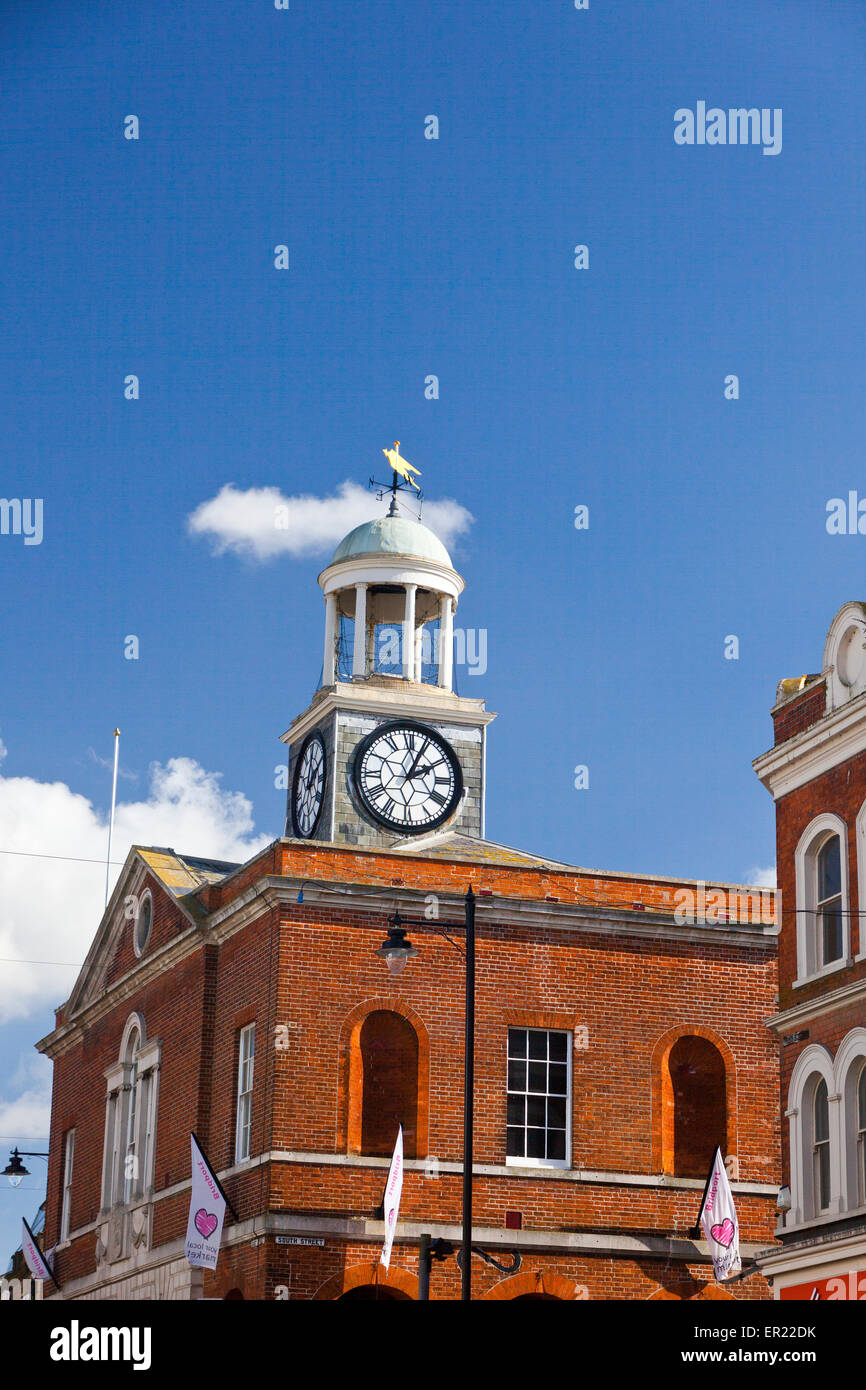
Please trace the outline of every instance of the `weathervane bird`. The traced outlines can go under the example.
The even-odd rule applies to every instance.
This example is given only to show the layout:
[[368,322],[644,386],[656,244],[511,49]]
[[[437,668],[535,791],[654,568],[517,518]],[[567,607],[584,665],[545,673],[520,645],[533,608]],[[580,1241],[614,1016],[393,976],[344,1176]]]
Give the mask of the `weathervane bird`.
[[415,468],[399,454],[400,441],[396,441],[392,449],[382,449],[392,469],[410,483],[416,490],[420,489],[411,474],[421,475],[419,470]]

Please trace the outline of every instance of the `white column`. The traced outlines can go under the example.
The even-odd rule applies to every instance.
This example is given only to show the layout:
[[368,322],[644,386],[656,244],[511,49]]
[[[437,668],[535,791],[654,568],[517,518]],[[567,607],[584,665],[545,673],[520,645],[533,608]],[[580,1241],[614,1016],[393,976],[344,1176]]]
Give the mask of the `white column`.
[[335,684],[335,655],[337,614],[336,607],[336,594],[332,592],[326,596],[326,615],[323,662],[323,686],[329,686]]
[[416,584],[406,584],[405,589],[405,611],[403,629],[403,677],[414,682],[416,678],[415,665],[415,612]]
[[453,599],[447,595],[441,595],[440,602],[438,685],[448,690],[452,690],[453,670]]
[[830,1152],[831,1156],[831,1183],[829,1211],[834,1214],[845,1211],[844,1196],[847,1186],[847,1175],[846,1170],[847,1154],[844,1142],[843,1105],[842,1093],[828,1094]]
[[363,678],[366,674],[366,605],[367,583],[359,583],[355,585],[356,594],[355,605],[353,659],[353,678]]
[[806,1208],[805,1177],[803,1167],[803,1152],[804,1146],[800,1122],[801,1118],[799,1108],[790,1108],[784,1112],[789,1121],[790,1186],[792,1206],[789,1212],[781,1216],[782,1225],[798,1225],[804,1221]]

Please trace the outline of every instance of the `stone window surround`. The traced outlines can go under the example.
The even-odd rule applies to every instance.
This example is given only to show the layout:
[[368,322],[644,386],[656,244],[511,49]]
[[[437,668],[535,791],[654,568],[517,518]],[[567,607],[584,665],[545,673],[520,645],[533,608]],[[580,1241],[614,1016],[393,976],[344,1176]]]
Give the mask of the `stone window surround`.
[[[866,1061],[866,1027],[856,1027],[846,1035],[833,1058],[824,1044],[812,1043],[799,1055],[791,1077],[786,1113],[790,1126],[790,1179],[792,1206],[786,1217],[784,1229],[806,1225],[812,1220],[829,1219],[858,1211],[861,1207],[857,1167],[857,1088],[862,1068]],[[812,1156],[812,1107],[816,1086],[822,1078],[827,1084],[829,1106],[830,1160],[830,1204],[825,1210],[817,1211],[813,1183]]]
[[[791,988],[799,988],[844,969],[852,964],[851,947],[848,826],[837,814],[827,812],[815,817],[803,831],[795,851],[797,978]],[[817,967],[816,902],[816,864],[818,851],[830,834],[837,834],[841,840],[840,851],[842,914],[842,953],[840,959],[821,967]]]
[[854,959],[858,961],[866,959],[866,802],[864,802],[857,816],[855,826],[856,854],[858,885],[858,938],[859,950]]
[[[144,1019],[134,1012],[126,1021],[119,1051],[119,1060],[104,1071],[107,1085],[101,1211],[103,1215],[115,1207],[135,1204],[152,1193],[154,1168],[155,1128],[158,1103],[158,1082],[161,1059],[161,1043],[159,1039],[147,1039]],[[146,1162],[147,1171],[141,1172],[134,1182],[130,1202],[124,1200],[124,1163],[125,1141],[131,1095],[130,1081],[133,1063],[129,1053],[134,1032],[139,1034],[139,1048],[137,1058],[137,1083],[138,1089],[136,1154],[143,1153],[149,1127],[151,1140]],[[143,1094],[147,1099],[146,1105],[140,1104]],[[119,1135],[115,1153],[115,1134]],[[113,1200],[109,1199],[113,1187]]]

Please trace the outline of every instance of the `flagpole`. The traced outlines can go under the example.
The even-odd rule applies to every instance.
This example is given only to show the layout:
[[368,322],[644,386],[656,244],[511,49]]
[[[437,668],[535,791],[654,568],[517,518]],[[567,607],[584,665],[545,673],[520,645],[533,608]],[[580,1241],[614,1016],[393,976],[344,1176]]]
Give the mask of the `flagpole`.
[[115,740],[113,774],[111,807],[109,829],[106,871],[105,905],[107,908],[109,897],[109,888],[111,857],[111,848],[115,813],[118,770],[119,744],[120,729],[116,728],[113,735]]
[[694,1239],[700,1239],[703,1233],[700,1222],[713,1174],[716,1160],[716,1154],[721,1154],[720,1145],[717,1145],[712,1156],[702,1196],[700,1201],[696,1223],[689,1230],[689,1236]]
[[191,1130],[191,1136],[195,1143],[215,1185],[219,1192],[229,1211],[237,1223],[240,1219],[237,1212],[227,1195],[209,1160],[205,1151],[195,1132]]

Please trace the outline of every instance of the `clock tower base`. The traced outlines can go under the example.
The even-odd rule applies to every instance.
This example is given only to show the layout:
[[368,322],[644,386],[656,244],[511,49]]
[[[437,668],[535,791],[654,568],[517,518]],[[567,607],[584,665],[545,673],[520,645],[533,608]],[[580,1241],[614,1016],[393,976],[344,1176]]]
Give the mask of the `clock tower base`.
[[411,842],[414,837],[377,824],[365,810],[355,789],[352,766],[357,745],[378,726],[405,719],[428,727],[451,745],[460,762],[463,779],[463,795],[451,818],[440,829],[456,830],[473,837],[484,838],[484,786],[486,726],[497,716],[485,710],[484,700],[466,698],[436,686],[384,676],[369,676],[359,682],[339,682],[319,690],[308,708],[293,723],[281,740],[290,746],[286,835],[297,835],[292,812],[292,794],[297,763],[309,737],[318,732],[325,745],[327,770],[322,808],[313,840],[373,847],[393,846],[397,841]]

